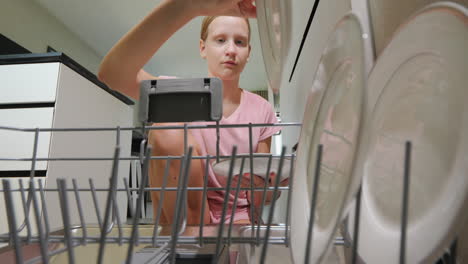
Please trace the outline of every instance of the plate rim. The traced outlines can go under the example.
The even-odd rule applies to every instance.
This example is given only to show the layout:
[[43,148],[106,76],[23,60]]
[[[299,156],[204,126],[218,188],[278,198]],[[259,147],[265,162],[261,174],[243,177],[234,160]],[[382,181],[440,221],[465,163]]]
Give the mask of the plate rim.
[[[376,61],[369,75],[368,83],[374,82],[375,75],[383,72],[382,68],[388,68],[381,65],[388,61],[392,51],[399,45],[401,48],[404,44],[409,42],[409,40],[403,41],[400,38],[403,33],[408,30],[408,27],[414,27],[414,21],[427,13],[444,9],[452,10],[467,16],[468,12],[466,8],[456,3],[444,1],[430,4],[420,9],[415,12],[397,28],[387,44],[383,49]],[[366,104],[366,126],[363,132],[363,137],[364,141],[362,147],[363,151],[359,156],[359,168],[356,169],[358,173],[362,174],[363,189],[365,180],[364,169],[364,165],[366,158],[367,152],[370,146],[369,138],[371,131],[368,130],[372,125],[375,108],[380,96],[368,96],[369,100]],[[436,248],[428,255],[423,257],[422,262],[436,260],[444,251],[445,247],[455,236],[454,232],[456,228],[453,223],[457,222],[456,219],[447,230],[445,237],[440,239]],[[372,216],[366,215],[365,200],[365,192],[363,190],[361,200],[360,225],[362,228],[362,220],[367,218],[376,220]],[[351,230],[353,229],[354,219],[350,220],[347,225],[347,236],[351,239]],[[368,85],[368,94],[375,94],[380,95],[384,90],[384,85],[380,85],[380,92],[370,91],[372,85]],[[460,208],[454,219],[461,217],[463,219],[468,219],[468,213],[463,213]],[[407,59],[412,55],[417,55],[423,53],[422,51],[413,53],[407,52],[408,56],[400,56]],[[361,246],[361,250],[358,249],[358,254],[365,262],[366,254],[360,253],[364,251]],[[466,120],[467,110],[463,110],[465,111],[461,117],[461,121]],[[364,232],[361,227],[358,241],[362,241],[362,232]],[[452,163],[459,163],[459,157],[455,157]],[[374,232],[368,232],[367,236],[375,236]],[[397,63],[393,63],[400,66],[404,60]],[[391,80],[391,73],[385,78]],[[468,202],[468,195],[465,195],[465,202]],[[380,238],[369,238],[374,241]],[[351,213],[354,214],[354,210],[352,209]],[[459,138],[459,143],[463,140]],[[463,124],[460,129],[463,130]],[[457,149],[456,153],[458,154],[459,150]],[[463,222],[463,220],[459,220],[458,222]]]
[[[279,57],[276,60],[272,54],[274,50],[272,46],[272,38],[270,35],[269,26],[267,25],[266,12],[266,2],[269,0],[256,0],[257,12],[257,25],[260,38],[260,42],[262,53],[265,70],[267,77],[269,86],[275,94],[279,94],[282,80],[283,70],[284,72],[287,57],[291,44],[291,39],[292,23],[291,19],[292,15],[291,10],[291,5],[290,1],[278,0],[272,0],[277,1],[280,7],[280,20],[281,44],[279,54],[275,54]],[[273,69],[271,66],[273,63]]]
[[[337,216],[336,223],[333,224],[332,232],[330,233],[323,251],[317,259],[320,262],[329,250],[335,234],[346,208],[346,204],[350,202],[351,193],[357,191],[358,184],[354,182],[361,182],[355,179],[354,170],[357,154],[359,150],[361,134],[360,132],[363,128],[364,114],[364,110],[361,105],[360,122],[356,139],[356,146],[353,154],[352,163],[349,180],[354,183],[349,185],[344,194],[342,203],[337,210],[339,211]],[[304,233],[303,228],[307,229],[308,220],[304,225],[296,227],[294,218],[298,218],[294,214],[295,210],[304,214],[300,216],[306,217],[310,213],[309,202],[309,191],[303,191],[299,194],[297,188],[306,188],[302,185],[298,185],[298,177],[295,177],[292,186],[292,210],[290,216],[291,230],[290,230],[292,242],[294,245],[295,229],[298,229],[298,234]],[[363,30],[361,20],[354,12],[350,11],[340,18],[331,31],[328,36],[327,44],[321,54],[321,57],[315,72],[316,75],[323,58],[324,53],[328,47],[331,40],[339,27],[348,20],[352,20],[358,26],[359,32],[358,40],[360,40],[361,52],[360,65],[362,77],[362,83],[364,87],[362,89],[362,101],[365,102],[366,98],[366,82],[364,65],[365,61],[364,54],[365,50],[364,41],[362,37]],[[291,251],[292,259],[301,263],[304,259],[296,259],[304,256],[305,247],[298,251],[294,246],[291,246]],[[321,110],[320,107],[311,106],[313,111],[311,119],[316,121]],[[296,158],[295,170],[295,176],[297,176],[299,160],[299,154],[303,153],[298,148],[298,154]],[[307,199],[303,200],[300,205],[295,205],[294,201],[305,194],[307,194]],[[326,89],[320,96],[319,105],[321,105],[326,93]],[[311,140],[316,137],[315,125],[312,129],[312,133]],[[304,125],[303,123],[299,142],[300,144],[304,131]],[[309,100],[311,91],[309,89],[308,96],[307,105],[311,105]],[[314,240],[318,237],[314,229]],[[341,58],[337,63],[345,60],[347,58]],[[351,190],[351,186],[356,187],[356,190]],[[306,113],[309,107],[306,107],[305,111]],[[301,143],[299,147],[301,150]]]

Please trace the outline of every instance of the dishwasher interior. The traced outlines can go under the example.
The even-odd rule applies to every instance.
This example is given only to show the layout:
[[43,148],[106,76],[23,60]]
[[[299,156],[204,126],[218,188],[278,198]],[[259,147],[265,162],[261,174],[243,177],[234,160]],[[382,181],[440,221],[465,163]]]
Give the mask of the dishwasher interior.
[[[182,129],[187,133],[189,129],[201,127],[223,129],[223,125],[194,126],[186,123],[181,126],[162,126],[102,128],[39,128],[33,129],[9,127],[0,128],[18,133],[29,133],[35,137],[32,157],[20,160],[31,164],[31,180],[2,180],[2,193],[5,206],[1,208],[8,223],[8,232],[1,235],[2,249],[2,259],[12,263],[81,263],[88,260],[106,263],[124,262],[131,263],[229,263],[230,252],[229,248],[239,244],[262,245],[264,259],[269,245],[288,245],[288,218],[284,218],[287,223],[280,225],[272,223],[276,200],[273,200],[266,221],[261,219],[265,201],[255,214],[258,218],[249,225],[234,224],[232,219],[229,223],[217,225],[211,224],[196,226],[187,225],[185,217],[187,191],[200,191],[206,196],[207,191],[220,189],[207,186],[207,178],[205,174],[205,185],[200,187],[187,187],[187,179],[190,162],[195,159],[201,159],[205,162],[213,161],[217,159],[230,159],[230,175],[227,182],[231,183],[235,161],[241,162],[240,172],[253,170],[253,166],[243,168],[245,160],[251,159],[252,166],[256,159],[276,160],[277,168],[268,167],[268,172],[275,170],[278,175],[291,173],[291,171],[282,171],[282,167],[294,168],[289,164],[285,166],[286,162],[293,163],[294,154],[286,154],[285,149],[280,155],[236,154],[234,149],[231,156],[192,156],[192,148],[188,146],[183,156],[151,156],[150,148],[143,139],[141,151],[137,156],[128,156],[120,154],[121,147],[120,134],[127,130],[139,130],[147,134],[150,129]],[[115,136],[115,148],[113,157],[37,157],[37,147],[42,132],[62,133],[86,133],[90,131],[99,132],[111,131]],[[44,160],[57,163],[90,162],[106,161],[111,163],[110,175],[101,175],[109,183],[104,186],[97,186],[90,177],[88,184],[78,184],[76,179],[57,178],[56,183],[51,183],[46,179],[35,176],[35,163]],[[164,186],[157,188],[148,187],[148,167],[151,159],[182,160],[182,166],[178,188]],[[166,192],[177,192],[177,205],[174,209],[176,219],[172,225],[159,225],[159,212],[153,217],[141,218],[145,205],[145,197],[152,191],[161,192],[162,198]],[[129,176],[119,178],[118,167],[121,162],[143,164],[137,169],[138,186],[129,187]],[[252,196],[257,195],[264,199],[267,191],[275,193],[289,190],[288,186],[280,187],[278,176],[274,187],[255,188]],[[236,198],[240,190],[254,190],[253,185],[248,188],[227,184],[226,194],[236,193]],[[296,123],[284,123],[280,124],[238,124],[245,127],[262,126],[301,126]],[[223,205],[223,219],[226,214],[227,202]],[[48,203],[51,199],[58,200],[59,204]],[[284,192],[288,199],[290,202],[290,192]],[[125,204],[118,197],[125,197]],[[160,199],[159,209],[164,198]],[[130,215],[127,219],[127,209]],[[167,170],[164,177],[168,177]]]
[[[186,133],[191,129],[225,129],[224,125],[193,125],[186,123],[182,125],[132,127],[54,128],[32,128],[0,127],[4,130],[35,135],[31,158],[15,159],[31,164],[30,179],[2,180],[2,193],[4,205],[2,215],[8,223],[8,230],[0,236],[3,247],[0,252],[1,258],[8,263],[82,263],[86,261],[105,263],[278,263],[291,262],[291,223],[294,219],[291,206],[293,202],[291,190],[294,184],[296,152],[289,152],[283,147],[280,154],[237,154],[235,147],[229,156],[193,156],[191,147],[186,145],[186,153],[181,156],[151,156],[151,147],[143,140],[139,152],[132,155],[121,155],[121,132],[137,130],[146,134],[153,129],[181,129]],[[262,207],[250,209],[256,210],[254,220],[249,224],[235,224],[232,220],[224,224],[202,224],[195,226],[186,224],[187,191],[203,192],[205,198],[208,191],[221,189],[207,186],[207,176],[203,187],[187,187],[190,162],[197,158],[207,162],[223,159],[229,159],[228,183],[232,181],[235,168],[243,172],[253,171],[255,160],[264,159],[268,161],[266,176],[274,169],[278,175],[289,174],[288,186],[279,186],[281,176],[271,186],[245,188],[228,184],[223,188],[226,194],[234,193],[236,198],[240,190],[250,190],[252,194],[263,198]],[[38,157],[36,151],[41,133],[48,132],[61,134],[74,133],[90,133],[112,133],[115,141],[113,155],[105,157],[81,157],[77,156],[55,157]],[[359,216],[361,193],[360,188],[356,195],[356,201],[353,209],[354,215],[344,220],[350,224],[341,223],[333,234],[331,245],[327,246],[324,256],[333,251],[332,255],[320,260],[321,263],[361,263],[357,252],[359,245],[359,232],[350,232],[350,228],[356,230],[367,228],[361,225]],[[52,163],[97,162],[107,162],[110,175],[98,175],[108,183],[97,186],[92,177],[78,185],[76,179],[59,178],[52,184],[47,178],[35,177],[35,163],[46,160]],[[182,160],[178,187],[148,187],[148,167],[151,159]],[[175,221],[169,225],[159,224],[161,200],[154,218],[142,217],[147,195],[153,191],[164,193],[177,191],[177,203],[174,209]],[[402,201],[400,255],[404,260],[407,226],[411,145],[409,141],[406,145],[405,159],[400,163],[404,170],[404,191],[398,195]],[[310,219],[303,231],[307,237],[304,246],[305,251],[304,262],[309,264],[311,255],[307,249],[314,247],[314,242],[324,238],[314,238],[314,213],[318,205],[317,195],[312,195],[310,202]],[[274,199],[266,212],[265,197],[266,192],[273,192],[274,198],[280,191],[286,202],[280,209],[284,212],[279,220],[274,220],[275,210],[280,210]],[[138,171],[131,187],[129,177],[119,177],[119,163],[139,164],[131,170]],[[456,263],[457,245],[456,240],[441,256],[440,263]],[[300,123],[283,123],[274,124],[238,124],[247,128],[266,126],[299,127]],[[319,180],[326,181],[327,173],[322,174],[323,169],[316,169],[313,178],[315,188],[320,188]],[[323,146],[318,144],[315,164],[322,164]],[[223,205],[223,218],[228,214],[227,197]],[[271,168],[272,160],[276,160],[277,168]],[[249,159],[252,166],[243,166]],[[318,190],[314,188],[313,193],[318,194]],[[53,198],[58,203],[50,203]],[[166,170],[164,177],[169,177]]]
[[[1,133],[27,134],[30,140],[28,156],[0,157],[2,163],[21,162],[27,165],[28,174],[16,179],[2,180],[0,191],[0,258],[8,263],[82,263],[86,261],[102,263],[422,263],[463,263],[466,259],[468,232],[468,161],[468,109],[465,105],[467,57],[468,30],[466,6],[443,2],[424,7],[401,26],[386,46],[379,42],[379,55],[373,68],[366,64],[366,41],[372,38],[355,14],[347,14],[336,23],[321,56],[313,75],[302,58],[295,74],[305,77],[289,86],[309,87],[303,122],[288,122],[288,115],[279,124],[237,124],[246,129],[252,142],[252,128],[280,126],[283,132],[272,139],[279,139],[291,129],[300,130],[302,135],[288,140],[298,143],[297,150],[284,147],[272,154],[238,153],[234,147],[230,155],[195,156],[186,139],[190,129],[227,129],[231,127],[214,122],[202,125],[189,123],[152,126],[147,122],[168,117],[149,100],[153,83],[149,81],[139,116],[142,126],[37,127],[0,126]],[[240,191],[250,191],[252,199],[260,197],[262,206],[249,208],[253,221],[244,225],[233,223],[188,225],[186,219],[188,191],[195,192],[223,191],[226,196],[223,203],[222,220],[229,215],[228,194],[235,195],[234,205]],[[226,187],[220,188],[208,187],[206,172],[204,186],[188,187],[189,166],[195,159],[207,163],[225,160],[228,168]],[[149,131],[161,129],[184,130],[184,154],[179,156],[152,156],[147,139]],[[148,168],[151,160],[181,161],[178,187],[148,187]],[[145,209],[150,192],[177,193],[173,224],[160,224],[161,200],[153,213]],[[276,182],[260,187],[232,185],[233,177],[244,172],[269,175],[272,170],[278,175]],[[67,142],[80,141],[80,137],[87,134],[92,137],[102,134],[109,141],[102,152],[89,152],[67,148]],[[53,143],[59,141],[64,150],[44,156],[37,151],[42,141],[50,137]],[[136,152],[130,151],[129,134],[137,130],[143,138]],[[213,100],[203,100],[210,111],[219,110],[219,105]],[[267,164],[264,172],[254,171],[257,162]],[[267,193],[280,197],[265,206]],[[289,178],[287,187],[279,184],[282,174]],[[217,118],[204,108],[203,117]],[[201,91],[210,81],[201,78]],[[48,168],[46,173],[42,168],[46,161]],[[212,92],[209,96],[216,97],[220,93]]]

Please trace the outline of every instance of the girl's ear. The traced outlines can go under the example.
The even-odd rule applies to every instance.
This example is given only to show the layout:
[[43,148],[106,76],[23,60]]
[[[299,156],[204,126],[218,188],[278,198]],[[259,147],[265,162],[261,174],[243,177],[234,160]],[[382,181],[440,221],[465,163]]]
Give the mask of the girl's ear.
[[200,40],[199,46],[200,56],[204,59],[206,59],[206,48],[205,43],[201,38]]

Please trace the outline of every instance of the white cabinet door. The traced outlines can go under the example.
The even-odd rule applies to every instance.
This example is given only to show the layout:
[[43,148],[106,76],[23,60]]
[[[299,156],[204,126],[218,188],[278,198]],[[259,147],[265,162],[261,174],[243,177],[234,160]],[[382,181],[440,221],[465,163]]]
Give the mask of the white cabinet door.
[[55,101],[59,70],[60,63],[55,62],[53,63],[23,64],[9,65],[0,65],[0,104],[36,103],[42,103],[53,102]]
[[[62,63],[60,70],[59,85],[55,107],[54,128],[77,128],[128,127],[132,125],[132,108],[83,77]],[[64,158],[112,158],[115,150],[116,140],[116,131],[74,131],[72,132],[53,132],[51,139],[50,156]],[[70,160],[68,161],[50,161],[48,165],[47,178],[47,188],[57,188],[56,179],[66,179],[68,188],[72,186],[72,179],[75,179],[79,187],[89,188],[88,180],[93,179],[96,188],[108,188],[109,178],[111,174],[112,160]],[[83,208],[85,220],[87,224],[97,223],[93,200],[89,192],[81,192],[81,202],[85,205]],[[131,131],[127,130],[121,132],[120,141],[121,157],[130,157]],[[78,210],[74,196],[70,194],[70,199],[68,208],[72,224],[79,224]],[[127,205],[127,196],[120,191],[116,197],[121,219],[125,221]],[[49,210],[60,216],[60,205],[56,194],[52,193],[46,197]],[[118,173],[119,177],[118,187],[123,188],[122,178],[127,178],[129,173],[129,160],[119,162]],[[98,207],[103,211],[107,197],[107,192],[97,192]],[[59,228],[62,224],[62,220],[58,217],[50,222],[52,228]],[[101,218],[105,217],[102,211]]]
[[[0,109],[0,126],[14,127],[19,128],[52,128],[54,110],[51,106],[46,108],[33,108],[11,109]],[[0,129],[0,158],[23,159],[31,159],[33,152],[35,133],[15,130],[10,130]],[[0,171],[27,171],[31,169],[31,161],[0,161]],[[50,132],[40,132],[38,139],[37,158],[48,158],[50,140]],[[35,166],[36,170],[47,170],[47,161],[38,161]]]

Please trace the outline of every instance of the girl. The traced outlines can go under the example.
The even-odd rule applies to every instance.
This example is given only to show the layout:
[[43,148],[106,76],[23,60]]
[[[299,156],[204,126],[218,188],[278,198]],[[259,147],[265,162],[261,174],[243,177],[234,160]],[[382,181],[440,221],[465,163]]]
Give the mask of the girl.
[[[209,16],[203,21],[199,45],[201,57],[207,61],[208,76],[220,78],[223,83],[223,117],[220,124],[277,123],[276,118],[270,104],[260,97],[242,89],[239,86],[240,75],[249,59],[250,51],[250,27],[247,17],[255,17],[256,9],[251,0],[163,0],[154,10],[119,41],[104,58],[99,71],[99,78],[110,87],[135,99],[139,99],[139,84],[142,80],[159,78],[146,72],[142,68],[166,40],[175,32],[193,18],[200,15]],[[234,221],[238,223],[249,223],[250,204],[258,206],[260,202],[260,192],[256,192],[256,201],[250,201],[250,192],[240,192],[236,208],[232,211],[233,195],[230,195],[227,219],[221,220],[222,203],[226,194],[221,191],[208,191],[207,200],[202,200],[202,191],[188,191],[187,218],[188,224],[199,224],[201,216],[201,207],[204,202],[207,209],[203,216],[204,223],[216,223],[229,221],[234,212]],[[180,156],[184,153],[183,130],[151,130],[148,141],[153,147],[153,156]],[[193,156],[216,155],[216,129],[189,129],[188,144],[194,147]],[[238,153],[249,153],[248,128],[243,128],[221,129],[220,155],[230,155],[234,144],[238,146]],[[253,148],[256,153],[270,153],[271,136],[279,130],[277,127],[253,128]],[[203,184],[205,160],[193,159],[191,163],[188,186],[200,188]],[[172,223],[177,193],[170,191],[165,193],[160,221],[164,223]],[[150,165],[150,186],[162,186],[164,170],[167,162],[153,160]],[[168,188],[177,186],[180,165],[180,161],[172,160],[169,167]],[[225,187],[225,180],[215,175],[209,164],[208,187]],[[152,192],[153,208],[158,208],[159,192]],[[250,178],[236,176],[234,181],[241,180],[244,186],[250,186]],[[255,186],[264,186],[264,179],[254,175]],[[270,192],[266,200],[272,200]],[[273,176],[270,182],[275,182]]]

